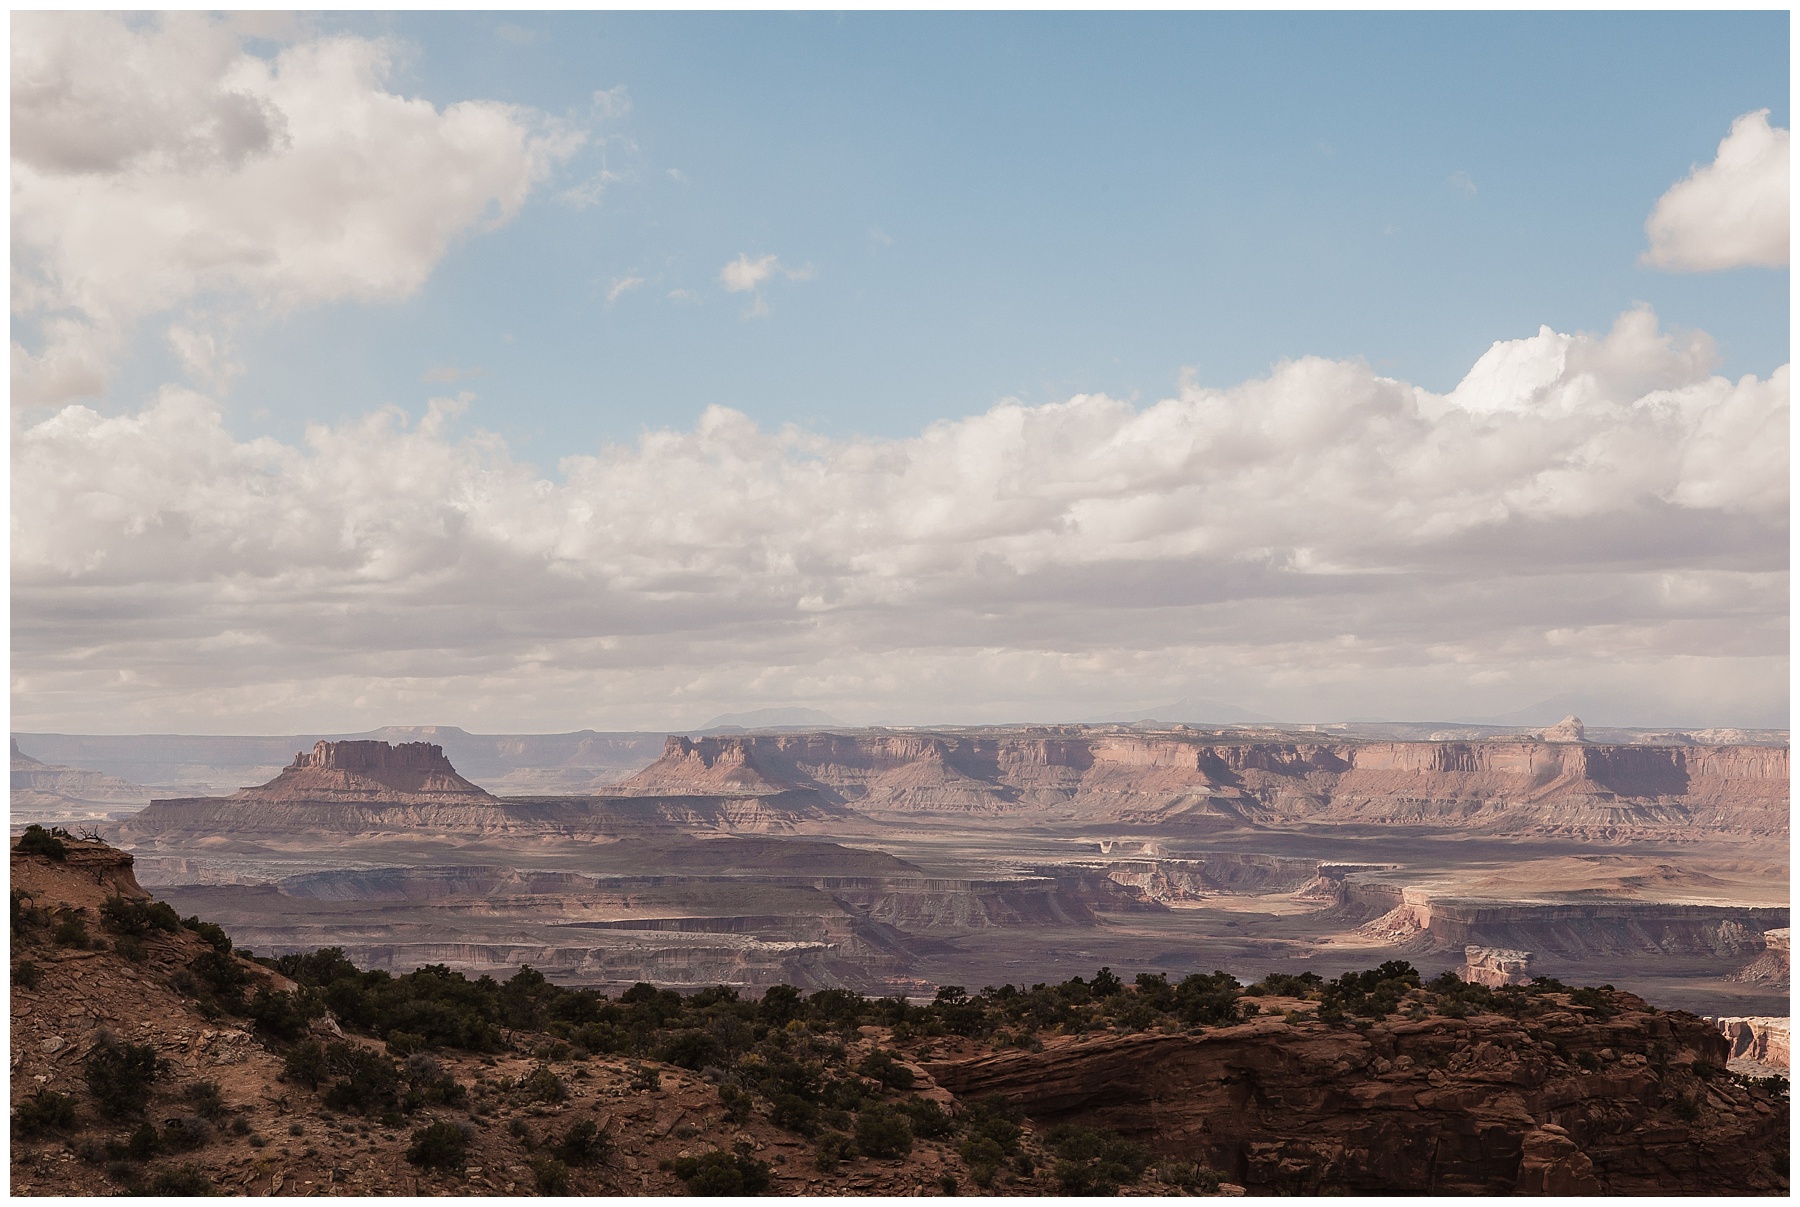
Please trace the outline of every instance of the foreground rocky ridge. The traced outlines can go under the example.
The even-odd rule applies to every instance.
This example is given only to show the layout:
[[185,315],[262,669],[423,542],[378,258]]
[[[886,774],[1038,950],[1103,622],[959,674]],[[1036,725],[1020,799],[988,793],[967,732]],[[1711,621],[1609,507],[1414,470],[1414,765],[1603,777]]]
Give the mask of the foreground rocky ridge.
[[[1726,1074],[1727,1039],[1693,1015],[1658,1011],[1629,994],[1556,985],[1491,990],[1446,977],[1425,985],[1404,963],[1342,978],[1272,977],[1246,995],[1224,974],[1123,984],[1108,973],[1033,990],[939,991],[929,1006],[776,988],[754,1003],[723,989],[682,997],[642,985],[617,998],[559,989],[525,969],[501,984],[427,969],[409,978],[359,972],[334,952],[256,964],[195,918],[179,927],[135,884],[129,854],[64,838],[59,858],[39,837],[14,852],[13,1187],[16,1193],[192,1192],[203,1187],[248,1194],[746,1193],[830,1194],[1184,1192],[1782,1193],[1786,1188],[1786,1096],[1771,1085]],[[94,1081],[95,1054],[142,1047],[160,1062],[141,1106],[121,1108],[117,1081]]]

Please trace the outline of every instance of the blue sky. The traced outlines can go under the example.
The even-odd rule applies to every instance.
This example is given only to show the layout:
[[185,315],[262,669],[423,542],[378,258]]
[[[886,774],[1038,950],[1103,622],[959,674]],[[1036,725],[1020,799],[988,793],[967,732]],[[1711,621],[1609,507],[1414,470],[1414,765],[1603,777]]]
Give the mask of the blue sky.
[[1233,708],[1290,721],[1524,717],[1576,706],[1591,725],[1785,726],[1788,706],[1788,14],[336,14],[321,16],[63,13],[13,14],[13,715],[22,730],[290,733],[438,723],[493,733],[690,727],[721,713],[804,706],[855,724],[1050,721]]
[[[1786,14],[732,15],[563,14],[350,15],[318,22],[411,46],[393,85],[442,104],[484,96],[591,122],[593,92],[625,87],[631,106],[556,176],[565,189],[607,170],[622,176],[588,209],[557,203],[554,184],[503,229],[464,240],[410,301],[301,311],[254,332],[231,410],[233,430],[297,435],[304,421],[353,415],[387,402],[418,412],[442,385],[418,380],[431,367],[480,368],[469,417],[543,462],[661,425],[687,427],[710,403],[829,432],[907,436],[933,420],[979,413],[1005,397],[1043,403],[1094,390],[1147,401],[1167,395],[1188,366],[1203,384],[1228,386],[1301,354],[1366,358],[1379,372],[1448,391],[1493,341],[1555,329],[1603,330],[1634,301],[1649,301],[1667,324],[1712,332],[1727,374],[1764,373],[1787,359],[1787,274],[1754,267],[1714,276],[1666,274],[1638,265],[1644,216],[1668,184],[1710,155],[1734,116],[1763,106],[1787,126]],[[769,289],[769,315],[745,320],[746,299],[719,288],[719,268],[739,254],[772,254],[814,276]],[[126,405],[169,375],[160,339],[151,332],[113,397]],[[608,303],[613,283],[633,276],[645,282]]]

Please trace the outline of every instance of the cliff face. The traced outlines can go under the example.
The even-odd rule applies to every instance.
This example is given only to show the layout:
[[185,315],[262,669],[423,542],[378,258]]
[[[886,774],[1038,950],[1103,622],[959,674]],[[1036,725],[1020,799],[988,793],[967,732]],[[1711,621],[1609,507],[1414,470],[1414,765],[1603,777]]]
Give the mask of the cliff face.
[[1598,839],[1714,833],[1781,834],[1786,832],[1788,753],[1785,748],[1678,744],[1618,746],[1526,739],[1473,742],[1357,742],[1225,741],[1181,734],[1143,735],[1100,732],[1042,737],[1029,734],[782,734],[669,739],[662,759],[614,789],[629,794],[810,792],[867,813],[1034,813],[1082,819],[1209,826],[1360,823],[1401,824]]
[[1631,1007],[1605,1022],[1571,1009],[1522,1022],[1498,1015],[1376,1023],[1364,1029],[1266,1017],[1197,1035],[1142,1035],[1071,1043],[1037,1053],[1009,1052],[927,1066],[938,1083],[964,1100],[1003,1093],[1040,1126],[1063,1121],[1111,1127],[1161,1154],[1205,1162],[1255,1194],[1431,1193],[1642,1194],[1776,1191],[1785,1174],[1786,1116],[1708,1066],[1724,1066],[1728,1047],[1719,1032],[1693,1015],[1654,1012],[1629,994],[1618,997]]
[[297,753],[294,762],[268,784],[240,790],[233,799],[267,801],[343,801],[382,802],[403,798],[414,800],[426,798],[454,803],[495,800],[489,793],[458,775],[438,745],[416,742],[393,745],[378,741],[318,742],[311,753]]

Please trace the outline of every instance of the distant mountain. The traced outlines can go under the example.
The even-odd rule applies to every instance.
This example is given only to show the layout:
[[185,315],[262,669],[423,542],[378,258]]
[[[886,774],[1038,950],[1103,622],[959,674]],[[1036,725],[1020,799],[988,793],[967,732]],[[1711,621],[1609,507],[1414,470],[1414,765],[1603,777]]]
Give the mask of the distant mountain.
[[841,724],[836,718],[820,710],[800,707],[771,707],[742,712],[722,714],[711,719],[696,732],[710,732],[726,728],[750,729],[798,727],[836,726]]

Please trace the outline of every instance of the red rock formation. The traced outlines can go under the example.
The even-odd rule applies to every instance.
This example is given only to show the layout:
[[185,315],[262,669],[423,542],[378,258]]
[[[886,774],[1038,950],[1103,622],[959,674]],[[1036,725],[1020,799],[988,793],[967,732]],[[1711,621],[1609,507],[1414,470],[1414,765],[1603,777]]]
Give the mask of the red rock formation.
[[1720,1017],[1713,1020],[1730,1045],[1730,1058],[1745,1059],[1786,1069],[1790,1067],[1790,1019],[1783,1017]]
[[1603,1022],[1569,1009],[1521,1020],[1495,1015],[1384,1022],[1362,1028],[1268,1017],[1194,1035],[1148,1034],[1057,1043],[1040,1052],[1006,1052],[926,1066],[938,1084],[965,1100],[998,1092],[1018,1104],[1037,1125],[1073,1122],[1114,1128],[1160,1155],[1205,1163],[1255,1194],[1492,1193],[1582,1194],[1771,1193],[1785,1187],[1786,1107],[1720,1076],[1701,1077],[1697,1064],[1724,1065],[1727,1044],[1707,1023],[1689,1014],[1653,1012],[1639,999],[1620,993],[1621,1013]]
[[437,745],[418,742],[395,745],[379,741],[319,741],[310,754],[303,752],[271,783],[238,791],[233,799],[272,801],[416,801],[427,798],[455,803],[496,799],[458,774]]
[[1730,975],[1725,979],[1752,984],[1787,984],[1791,976],[1789,927],[1767,929],[1763,933],[1765,949],[1754,961]]
[[1530,983],[1531,976],[1528,970],[1532,952],[1502,949],[1470,945],[1465,947],[1464,964],[1453,971],[1465,982],[1496,988],[1508,985],[1525,985]]
[[1574,740],[1363,742],[1233,741],[1188,734],[994,732],[730,735],[698,739],[670,738],[663,758],[616,789],[625,794],[654,795],[807,791],[867,813],[1029,813],[1040,817],[1208,828],[1344,824],[1408,825],[1608,841],[1650,838],[1691,840],[1696,833],[1785,835],[1787,827],[1788,751],[1780,746],[1603,745]]

